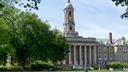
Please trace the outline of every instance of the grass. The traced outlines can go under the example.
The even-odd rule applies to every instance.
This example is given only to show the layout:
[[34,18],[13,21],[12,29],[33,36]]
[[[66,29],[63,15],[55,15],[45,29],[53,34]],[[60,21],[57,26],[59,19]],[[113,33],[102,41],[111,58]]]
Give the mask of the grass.
[[96,70],[94,71],[87,71],[90,72],[128,72],[128,71],[121,71],[117,70],[113,71],[107,70]]
[[[104,70],[92,70],[87,72],[128,72],[128,71],[114,70],[116,71]],[[84,71],[54,71],[57,72],[86,72]]]

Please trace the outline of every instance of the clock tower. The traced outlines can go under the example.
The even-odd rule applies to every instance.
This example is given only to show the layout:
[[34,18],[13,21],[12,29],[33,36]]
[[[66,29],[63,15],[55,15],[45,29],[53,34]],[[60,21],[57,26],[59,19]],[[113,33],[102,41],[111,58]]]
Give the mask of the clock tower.
[[75,32],[75,28],[74,15],[74,9],[71,3],[70,4],[70,0],[68,0],[64,9],[64,36],[67,37],[77,37],[79,35],[77,34],[79,33]]

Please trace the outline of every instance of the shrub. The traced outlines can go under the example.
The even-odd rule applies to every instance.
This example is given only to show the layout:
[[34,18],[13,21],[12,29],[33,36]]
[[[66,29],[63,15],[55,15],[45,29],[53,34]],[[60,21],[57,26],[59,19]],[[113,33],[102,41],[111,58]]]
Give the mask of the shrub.
[[43,62],[40,60],[36,60],[38,61],[34,61],[31,65],[30,63],[30,70],[34,70],[38,71],[45,70],[49,70],[53,68],[53,64],[49,62]]
[[123,69],[122,68],[128,65],[118,62],[110,62],[107,64],[107,68],[119,69]]
[[97,65],[95,65],[91,67],[95,68],[93,69],[95,70],[99,69],[99,66]]
[[20,67],[16,66],[2,66],[1,64],[0,69],[0,71],[19,71],[20,69]]

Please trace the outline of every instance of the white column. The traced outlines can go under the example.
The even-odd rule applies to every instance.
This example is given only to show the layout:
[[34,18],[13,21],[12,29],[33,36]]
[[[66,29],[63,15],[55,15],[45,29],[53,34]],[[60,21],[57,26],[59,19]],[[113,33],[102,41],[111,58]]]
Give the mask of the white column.
[[80,54],[79,59],[80,57],[79,61],[80,59],[80,65],[83,65],[82,56],[82,46],[79,46],[79,56]]
[[84,56],[85,64],[86,66],[87,64],[87,55],[86,46],[85,46],[84,50],[84,54],[85,58]]
[[72,53],[71,49],[72,47],[70,45],[69,50],[69,64],[72,64],[71,57],[71,51]]
[[96,47],[95,45],[93,51],[94,49],[94,64],[97,64],[97,60],[96,57],[97,59]]
[[92,59],[91,50],[91,46],[89,46],[89,64],[92,64]]
[[78,64],[76,62],[76,46],[74,46],[74,65]]

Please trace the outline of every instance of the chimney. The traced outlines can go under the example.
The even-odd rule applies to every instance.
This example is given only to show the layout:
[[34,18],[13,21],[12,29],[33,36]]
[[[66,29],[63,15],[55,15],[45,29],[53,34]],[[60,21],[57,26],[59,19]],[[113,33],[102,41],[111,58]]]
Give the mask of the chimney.
[[112,33],[110,31],[109,35],[109,39],[107,40],[109,40],[109,44],[110,44],[114,43],[112,41]]

